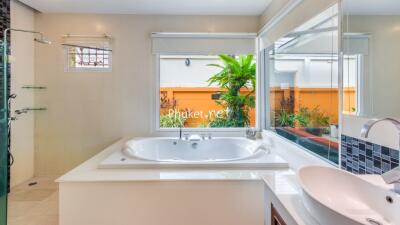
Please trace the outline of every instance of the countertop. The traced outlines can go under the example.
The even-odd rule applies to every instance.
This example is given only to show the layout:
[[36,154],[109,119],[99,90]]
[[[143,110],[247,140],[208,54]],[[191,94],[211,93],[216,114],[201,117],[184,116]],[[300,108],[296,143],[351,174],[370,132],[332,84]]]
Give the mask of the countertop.
[[[116,150],[121,149],[127,139],[121,139],[84,163],[70,171],[56,180],[59,184],[74,182],[121,182],[144,181],[155,181],[208,180],[221,180],[225,181],[234,180],[251,180],[258,181],[263,180],[268,188],[275,196],[287,212],[298,225],[318,225],[319,223],[315,221],[305,208],[302,202],[302,191],[296,176],[296,172],[291,169],[267,169],[263,170],[223,169],[214,170],[202,169],[112,169],[98,169],[98,164]],[[366,175],[360,177],[388,189],[392,187],[385,184],[380,176],[374,175]]]

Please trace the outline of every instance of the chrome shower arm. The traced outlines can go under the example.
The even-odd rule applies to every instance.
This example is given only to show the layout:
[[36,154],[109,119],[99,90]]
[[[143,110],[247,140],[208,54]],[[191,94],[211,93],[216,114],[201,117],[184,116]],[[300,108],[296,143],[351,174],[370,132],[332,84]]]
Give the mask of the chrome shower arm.
[[11,31],[15,31],[19,32],[30,33],[40,35],[40,40],[43,40],[44,36],[43,33],[36,31],[30,30],[18,29],[10,28],[6,28],[3,33],[3,42],[7,43],[7,33]]

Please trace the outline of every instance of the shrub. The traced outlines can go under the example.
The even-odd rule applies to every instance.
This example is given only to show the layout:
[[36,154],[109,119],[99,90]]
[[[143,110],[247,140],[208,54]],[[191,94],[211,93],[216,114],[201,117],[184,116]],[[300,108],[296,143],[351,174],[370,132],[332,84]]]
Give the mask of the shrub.
[[160,115],[160,127],[165,128],[174,128],[183,127],[186,120],[185,118],[178,114],[163,114],[165,115]]
[[278,126],[283,127],[294,127],[296,121],[296,117],[295,114],[288,112],[283,109],[281,109],[276,119]]
[[330,119],[324,112],[323,113],[317,105],[316,107],[310,110],[309,108],[305,107],[301,107],[299,111],[296,115],[296,120],[301,127],[317,128],[321,128],[328,127],[330,123],[329,124]]

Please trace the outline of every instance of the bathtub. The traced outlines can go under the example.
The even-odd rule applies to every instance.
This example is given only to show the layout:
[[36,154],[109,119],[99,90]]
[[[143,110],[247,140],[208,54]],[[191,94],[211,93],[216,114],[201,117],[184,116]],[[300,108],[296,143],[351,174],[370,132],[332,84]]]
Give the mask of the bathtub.
[[216,167],[230,167],[253,168],[280,167],[285,168],[289,165],[284,160],[275,154],[271,153],[266,145],[260,141],[256,141],[244,138],[236,138],[230,137],[205,139],[197,138],[184,140],[176,138],[154,137],[156,138],[140,138],[129,140],[122,146],[119,151],[114,152],[99,164],[99,168],[153,168],[194,167],[205,167],[209,168]]

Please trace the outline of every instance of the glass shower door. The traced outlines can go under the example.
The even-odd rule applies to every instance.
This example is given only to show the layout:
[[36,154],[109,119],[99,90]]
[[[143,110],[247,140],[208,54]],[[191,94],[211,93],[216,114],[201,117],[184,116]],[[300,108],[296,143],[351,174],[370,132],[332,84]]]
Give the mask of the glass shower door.
[[7,55],[4,49],[8,47],[0,41],[0,50],[1,54],[0,59],[0,225],[7,225],[7,204],[8,182],[8,92],[7,83],[8,85],[7,76],[7,63],[5,63],[7,60]]

